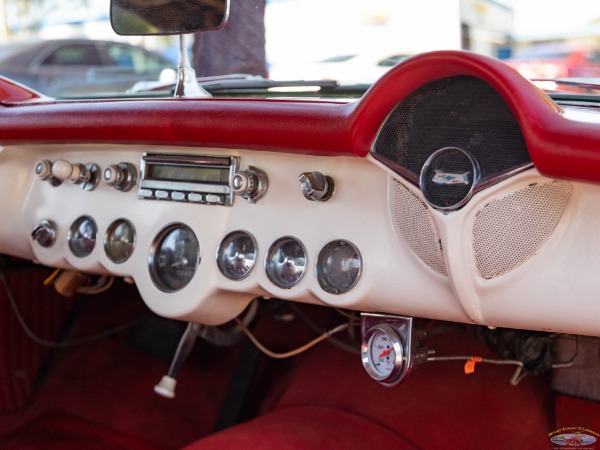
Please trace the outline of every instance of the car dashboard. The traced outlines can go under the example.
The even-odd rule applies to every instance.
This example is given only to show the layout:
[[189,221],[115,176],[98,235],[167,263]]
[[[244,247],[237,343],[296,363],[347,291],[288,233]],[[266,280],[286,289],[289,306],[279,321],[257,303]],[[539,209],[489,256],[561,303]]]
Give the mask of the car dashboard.
[[273,298],[367,312],[376,312],[484,325],[600,336],[596,317],[600,309],[598,301],[600,194],[600,117],[594,108],[560,106],[512,69],[493,59],[462,52],[436,52],[409,58],[387,73],[357,101],[289,99],[164,99],[61,101],[40,97],[6,81],[2,82],[0,177],[3,211],[0,221],[0,252],[70,271],[122,277],[134,283],[148,306],[158,315],[211,325],[224,324],[239,315],[256,298]]

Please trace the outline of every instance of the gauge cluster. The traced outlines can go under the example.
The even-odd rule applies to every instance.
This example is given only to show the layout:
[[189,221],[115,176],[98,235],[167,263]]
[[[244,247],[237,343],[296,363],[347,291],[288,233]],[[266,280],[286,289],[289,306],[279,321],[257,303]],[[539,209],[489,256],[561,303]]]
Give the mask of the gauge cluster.
[[[189,318],[206,323],[220,323],[230,320],[255,297],[278,298],[344,307],[365,308],[369,300],[369,287],[377,280],[368,276],[369,269],[380,275],[385,264],[385,252],[395,237],[387,216],[387,174],[370,162],[350,157],[322,158],[261,152],[207,149],[156,148],[89,145],[69,151],[57,146],[22,147],[20,154],[29,160],[30,186],[25,206],[28,250],[32,258],[46,265],[84,272],[111,274],[132,280],[152,310],[168,317]],[[71,172],[94,166],[94,190]],[[361,211],[375,206],[380,213],[366,218]],[[212,202],[213,196],[224,196]],[[44,159],[38,158],[43,149]]]

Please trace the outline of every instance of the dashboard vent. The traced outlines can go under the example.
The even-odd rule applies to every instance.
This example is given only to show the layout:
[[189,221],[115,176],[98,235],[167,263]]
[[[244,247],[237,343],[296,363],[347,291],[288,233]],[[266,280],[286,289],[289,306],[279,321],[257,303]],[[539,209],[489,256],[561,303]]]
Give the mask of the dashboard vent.
[[480,183],[491,182],[500,175],[529,165],[531,162],[520,127],[508,105],[496,90],[483,80],[468,76],[456,76],[430,82],[417,89],[398,104],[383,124],[372,150],[373,155],[398,173],[418,185],[420,173],[427,159],[436,151],[446,147],[454,147],[467,151],[475,157],[481,169]]
[[390,207],[392,219],[396,228],[409,245],[415,254],[426,264],[438,273],[447,275],[439,236],[436,228],[429,215],[428,208],[415,194],[396,180],[390,178]]
[[571,183],[560,181],[553,181],[548,183],[530,185],[505,197],[492,201],[477,213],[473,229],[473,247],[477,268],[482,278],[491,279],[511,271],[526,261],[539,249],[556,227],[566,208],[572,189]]

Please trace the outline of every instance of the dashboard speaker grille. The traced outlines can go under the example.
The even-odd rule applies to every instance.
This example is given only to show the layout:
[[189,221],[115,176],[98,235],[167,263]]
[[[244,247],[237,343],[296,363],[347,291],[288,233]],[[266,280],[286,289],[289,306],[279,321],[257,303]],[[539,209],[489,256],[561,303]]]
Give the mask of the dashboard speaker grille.
[[396,180],[390,179],[390,199],[391,215],[395,226],[417,256],[426,264],[438,273],[447,275],[439,236],[436,228],[429,215],[427,206],[407,188]]
[[548,183],[532,185],[489,203],[477,214],[473,229],[473,246],[476,264],[482,278],[491,279],[511,271],[529,259],[541,246],[556,227],[567,205],[572,189],[571,183],[560,181],[553,181]]
[[430,82],[417,89],[400,102],[385,121],[375,142],[372,152],[391,168],[401,175],[410,177],[417,182],[423,166],[429,157],[438,150],[447,147],[461,148],[474,156],[481,168],[481,181],[492,180],[497,176],[529,164],[530,160],[525,141],[518,122],[507,104],[499,93],[485,81],[471,76],[456,76]]

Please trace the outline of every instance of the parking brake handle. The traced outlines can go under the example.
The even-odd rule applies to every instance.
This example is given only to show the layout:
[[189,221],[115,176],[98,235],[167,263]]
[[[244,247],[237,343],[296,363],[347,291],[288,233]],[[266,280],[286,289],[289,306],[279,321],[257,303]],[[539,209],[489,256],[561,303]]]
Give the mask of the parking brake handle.
[[183,364],[189,355],[196,341],[201,325],[196,323],[189,322],[181,338],[167,374],[163,376],[158,384],[154,386],[155,393],[164,397],[171,399],[175,397],[175,391],[177,382],[176,378]]

